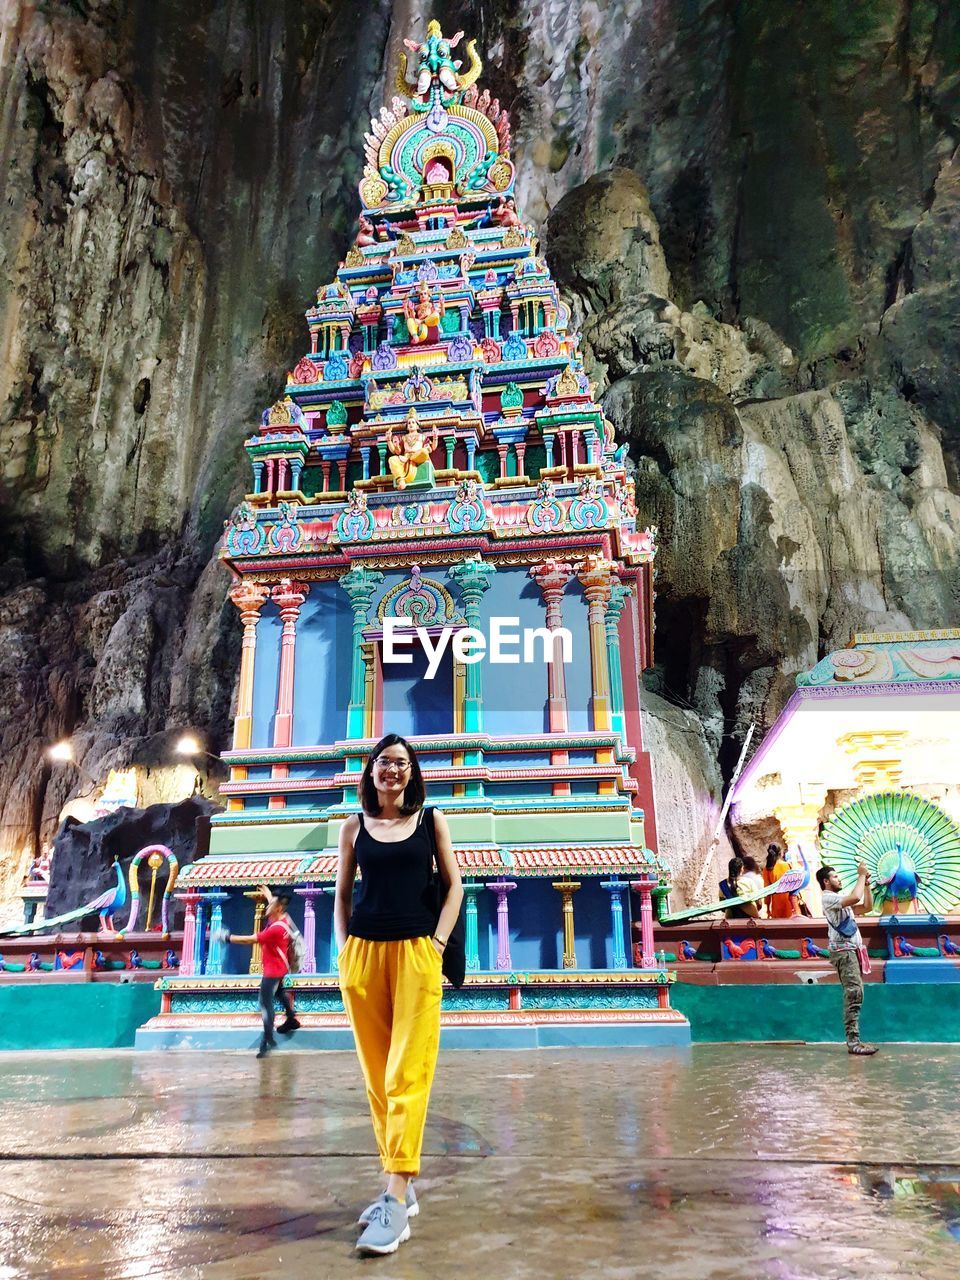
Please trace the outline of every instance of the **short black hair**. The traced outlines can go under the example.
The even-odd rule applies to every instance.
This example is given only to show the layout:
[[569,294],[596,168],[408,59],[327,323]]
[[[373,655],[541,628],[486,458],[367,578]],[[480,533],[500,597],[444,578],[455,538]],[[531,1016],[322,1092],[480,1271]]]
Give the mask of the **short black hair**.
[[372,816],[380,814],[381,808],[373,778],[374,762],[381,752],[389,747],[397,745],[402,746],[407,752],[411,764],[410,775],[403,793],[403,799],[399,807],[401,813],[410,814],[417,812],[423,807],[426,797],[424,780],[415,751],[406,739],[396,734],[391,733],[384,735],[371,751],[365,764],[358,787],[360,800],[363,811]]
[[290,895],[284,892],[272,894],[274,902],[278,903],[285,912],[288,909],[291,899]]
[[822,892],[825,887],[826,881],[828,877],[835,869],[830,866],[826,865],[818,868],[815,874],[818,883]]

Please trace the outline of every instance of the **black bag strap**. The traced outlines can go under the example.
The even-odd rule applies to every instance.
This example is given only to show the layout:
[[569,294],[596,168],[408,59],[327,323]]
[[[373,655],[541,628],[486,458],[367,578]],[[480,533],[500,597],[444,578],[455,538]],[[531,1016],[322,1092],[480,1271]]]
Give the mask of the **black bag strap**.
[[427,834],[435,869],[439,875],[439,862],[437,854],[437,849],[435,829],[435,810],[433,806],[427,806],[422,809],[421,816]]

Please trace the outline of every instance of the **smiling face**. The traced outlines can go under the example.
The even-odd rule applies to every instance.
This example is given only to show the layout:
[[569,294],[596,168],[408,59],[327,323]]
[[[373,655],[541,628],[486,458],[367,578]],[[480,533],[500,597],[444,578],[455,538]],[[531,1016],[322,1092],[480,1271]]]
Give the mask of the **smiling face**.
[[395,744],[383,749],[374,762],[373,771],[373,781],[378,792],[397,797],[401,796],[410,778],[411,767],[409,754],[401,744]]

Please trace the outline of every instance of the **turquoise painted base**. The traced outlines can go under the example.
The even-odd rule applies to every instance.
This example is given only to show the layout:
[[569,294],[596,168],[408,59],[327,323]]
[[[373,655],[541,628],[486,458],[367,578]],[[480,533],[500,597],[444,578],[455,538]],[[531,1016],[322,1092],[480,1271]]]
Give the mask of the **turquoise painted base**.
[[[441,1030],[441,1050],[524,1049],[580,1047],[687,1048],[691,1043],[690,1023],[634,1025],[585,1025],[561,1023],[541,1026],[449,1027]],[[254,1053],[259,1043],[259,1032],[254,1029],[213,1028],[154,1030],[142,1028],[136,1032],[135,1048],[141,1051],[172,1050],[247,1050]],[[277,1054],[307,1051],[354,1050],[354,1040],[349,1029],[332,1028],[328,1029],[303,1029],[276,1050]]]
[[888,959],[885,963],[884,981],[888,984],[923,984],[960,983],[960,961],[946,958],[914,958],[907,959]]

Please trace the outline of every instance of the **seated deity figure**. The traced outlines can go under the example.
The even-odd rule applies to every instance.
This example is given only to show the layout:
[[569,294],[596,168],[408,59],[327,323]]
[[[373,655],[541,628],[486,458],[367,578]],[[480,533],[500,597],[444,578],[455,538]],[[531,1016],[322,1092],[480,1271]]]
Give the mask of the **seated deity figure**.
[[404,301],[403,308],[410,341],[417,346],[430,339],[436,341],[441,320],[444,313],[444,303],[442,293],[439,294],[437,304],[433,302],[428,285],[424,282],[419,285],[416,306],[409,295]]
[[376,243],[376,231],[372,220],[361,214],[359,221],[359,230],[355,242],[357,246],[369,246]]
[[429,185],[451,183],[451,173],[448,164],[442,159],[433,159],[430,164],[425,175],[425,182]]
[[492,211],[492,217],[495,222],[502,227],[519,226],[521,222],[513,197],[505,198],[501,196],[497,206]]
[[392,455],[387,462],[396,490],[402,490],[416,478],[418,468],[424,463],[429,461],[431,452],[438,447],[439,439],[436,424],[428,441],[422,433],[415,408],[411,407],[408,413],[405,432],[400,439],[395,438],[393,425],[387,428],[385,437],[388,448]]

